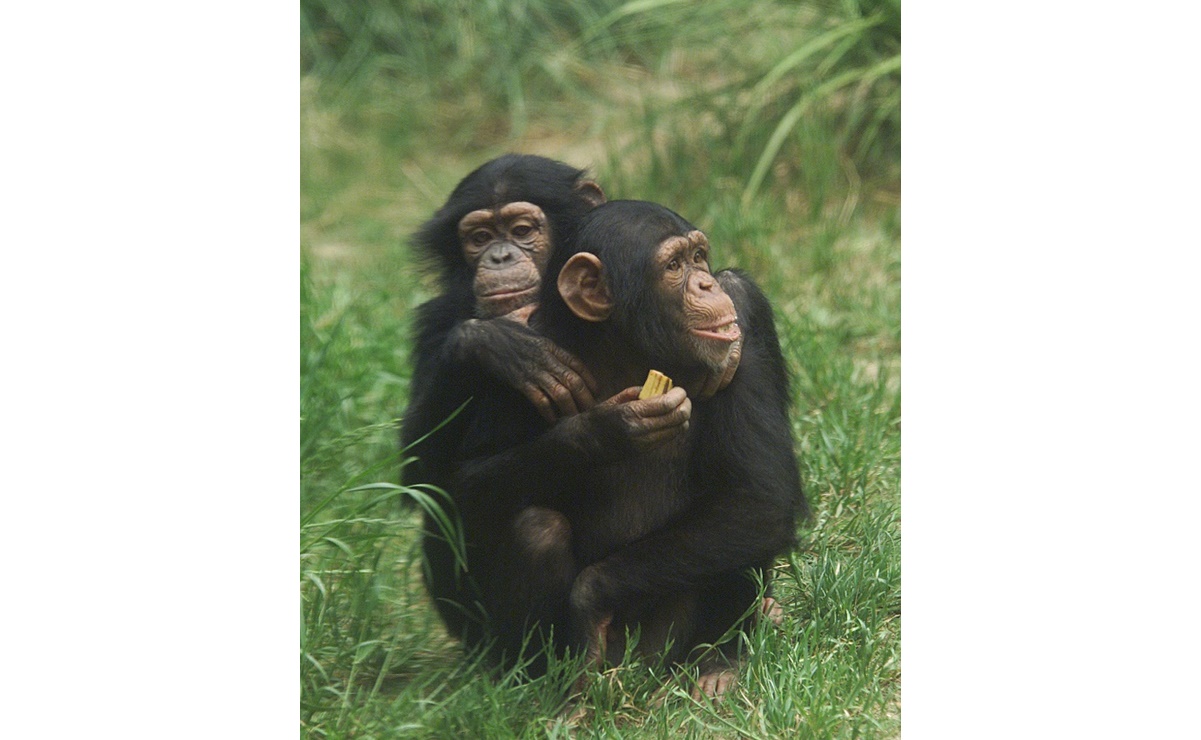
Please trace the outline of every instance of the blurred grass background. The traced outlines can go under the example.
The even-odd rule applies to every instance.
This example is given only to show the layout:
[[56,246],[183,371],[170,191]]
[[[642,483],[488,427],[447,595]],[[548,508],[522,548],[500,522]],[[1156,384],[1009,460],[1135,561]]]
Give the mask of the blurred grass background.
[[641,663],[610,671],[593,687],[579,732],[606,737],[892,737],[900,726],[900,1],[595,0],[571,2],[301,1],[301,722],[305,737],[561,737],[567,730],[553,721],[563,696],[555,676],[528,683],[488,679],[447,640],[421,588],[414,509],[401,503],[421,493],[399,488],[395,422],[407,403],[412,309],[433,294],[433,282],[415,268],[406,237],[443,202],[454,184],[476,165],[506,151],[536,152],[591,170],[610,198],[641,198],[665,203],[707,232],[714,246],[714,266],[746,268],[773,298],[785,355],[796,377],[795,432],[815,521],[801,533],[806,546],[778,570],[778,592],[787,614],[783,629],[760,629],[747,641],[752,660],[734,694],[716,706],[689,700],[686,686]]

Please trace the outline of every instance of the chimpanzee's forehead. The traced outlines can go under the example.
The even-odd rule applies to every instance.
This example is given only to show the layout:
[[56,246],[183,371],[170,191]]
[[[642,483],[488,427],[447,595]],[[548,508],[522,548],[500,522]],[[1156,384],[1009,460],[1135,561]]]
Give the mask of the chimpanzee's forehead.
[[497,208],[485,208],[472,211],[463,216],[459,223],[460,230],[493,225],[511,219],[523,216],[539,222],[545,222],[546,218],[544,211],[538,205],[524,201],[515,201],[504,204]]
[[598,255],[606,265],[617,266],[624,265],[637,272],[655,262],[665,241],[678,238],[684,246],[691,245],[690,239],[702,239],[703,235],[691,224],[670,209],[651,202],[618,200],[599,206],[585,217],[578,236],[574,241],[575,251],[587,251]]
[[660,251],[670,250],[674,251],[691,247],[704,246],[708,246],[709,243],[707,238],[703,232],[694,229],[685,234],[679,235],[669,236],[660,242]]

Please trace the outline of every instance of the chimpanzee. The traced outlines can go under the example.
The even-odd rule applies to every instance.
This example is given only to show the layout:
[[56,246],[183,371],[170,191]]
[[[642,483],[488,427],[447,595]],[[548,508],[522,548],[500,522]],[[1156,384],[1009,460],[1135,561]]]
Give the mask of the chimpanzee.
[[[452,465],[455,495],[466,531],[483,553],[474,576],[489,587],[476,595],[486,618],[484,633],[510,661],[522,647],[573,647],[595,660],[617,653],[627,628],[640,630],[639,649],[677,662],[700,646],[713,643],[756,613],[757,585],[776,557],[794,544],[798,520],[807,515],[789,423],[790,383],[766,298],[748,277],[733,269],[711,274],[707,237],[677,214],[653,203],[615,200],[590,211],[566,245],[552,253],[539,302],[530,325],[589,367],[602,403],[550,426],[521,395],[497,383],[482,389]],[[722,693],[736,674],[737,648],[731,641],[703,661],[699,691],[711,696]],[[638,387],[652,367],[674,379],[676,387],[662,396],[637,401]],[[724,377],[732,359],[739,367],[725,388],[706,398],[702,393],[714,377]],[[741,358],[731,357],[741,341]]]
[[[467,175],[456,187],[444,205],[415,234],[413,242],[440,270],[443,293],[418,307],[414,355],[416,361],[402,441],[408,445],[444,420],[468,397],[477,380],[468,373],[448,372],[466,367],[489,374],[523,391],[549,421],[593,403],[579,363],[538,335],[520,328],[535,303],[545,266],[554,245],[562,241],[587,211],[606,200],[601,188],[580,170],[561,162],[534,155],[509,154],[491,160]],[[488,321],[500,317],[515,319],[508,322]]]
[[[402,426],[401,443],[406,449],[438,427],[485,384],[518,389],[548,421],[589,407],[595,402],[590,387],[594,381],[579,361],[524,325],[536,301],[548,258],[586,212],[606,200],[601,188],[580,170],[561,162],[534,155],[508,154],[487,162],[463,178],[440,209],[414,234],[413,242],[439,269],[443,293],[418,308],[413,352],[415,363],[409,402]],[[457,604],[468,600],[467,584],[456,571],[453,550],[427,511],[426,524],[427,582],[445,622],[452,633],[474,643],[472,628]],[[405,465],[401,478],[406,485],[432,484],[454,493],[449,475],[451,455],[476,410],[469,408],[411,451],[418,457]]]

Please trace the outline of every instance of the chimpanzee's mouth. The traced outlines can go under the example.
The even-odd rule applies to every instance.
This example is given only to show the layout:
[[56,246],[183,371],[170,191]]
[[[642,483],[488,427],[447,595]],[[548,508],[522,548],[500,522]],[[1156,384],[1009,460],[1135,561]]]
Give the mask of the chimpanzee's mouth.
[[522,296],[536,292],[539,286],[536,285],[526,287],[501,290],[488,293],[479,296],[480,299],[491,301],[512,299],[511,298]]
[[695,327],[690,331],[701,338],[731,343],[737,340],[741,337],[741,331],[736,321],[736,317],[731,317],[729,320],[723,323],[708,327]]

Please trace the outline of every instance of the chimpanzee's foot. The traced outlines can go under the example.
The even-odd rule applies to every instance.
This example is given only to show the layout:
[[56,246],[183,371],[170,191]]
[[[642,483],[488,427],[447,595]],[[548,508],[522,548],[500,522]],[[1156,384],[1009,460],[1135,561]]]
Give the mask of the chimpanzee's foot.
[[725,693],[736,685],[738,677],[738,671],[731,668],[715,668],[707,672],[702,672],[692,693],[692,697],[698,700],[702,697],[719,701]]
[[782,624],[784,616],[784,610],[775,599],[771,597],[765,597],[761,605],[760,610],[763,615],[774,624],[778,626]]

